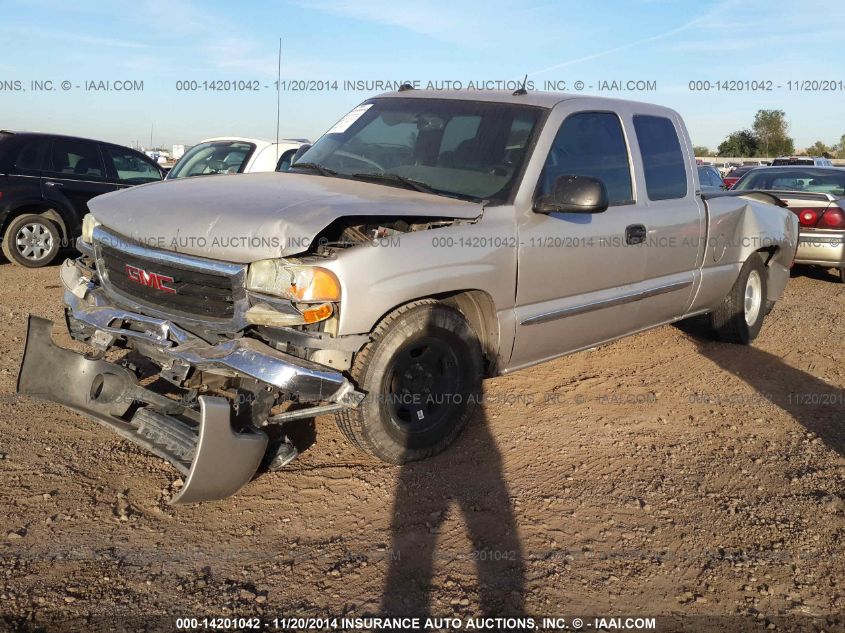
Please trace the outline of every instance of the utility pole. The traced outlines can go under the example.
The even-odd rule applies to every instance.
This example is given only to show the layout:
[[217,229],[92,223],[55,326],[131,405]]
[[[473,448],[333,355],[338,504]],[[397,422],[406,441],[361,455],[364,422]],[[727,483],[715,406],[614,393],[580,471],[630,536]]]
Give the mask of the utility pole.
[[281,64],[282,50],[282,39],[280,36],[279,41],[279,45],[277,69],[277,80],[276,84],[277,92],[277,106],[276,129],[276,160],[278,164],[280,156],[279,143],[280,113],[280,95],[281,91],[280,86]]

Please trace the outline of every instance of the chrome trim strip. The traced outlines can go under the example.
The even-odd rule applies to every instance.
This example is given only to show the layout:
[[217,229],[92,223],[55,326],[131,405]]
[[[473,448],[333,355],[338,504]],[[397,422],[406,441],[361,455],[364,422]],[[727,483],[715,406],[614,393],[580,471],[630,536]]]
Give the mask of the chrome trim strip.
[[140,244],[133,240],[109,231],[98,224],[93,231],[94,242],[139,257],[166,264],[198,271],[230,276],[234,276],[245,270],[245,265],[236,264],[186,255],[174,252],[160,250]]
[[112,186],[116,184],[116,183],[105,178],[105,177],[101,180],[85,180],[66,177],[49,175],[49,172],[45,172],[41,177],[47,180],[68,182],[69,183],[81,183],[90,184],[107,185]]
[[521,321],[520,325],[535,325],[604,308],[616,306],[683,289],[692,286],[693,280],[687,280],[636,292],[614,298],[601,300],[552,311],[534,316]]
[[799,245],[805,244],[818,245],[826,245],[839,246],[845,244],[845,233],[841,233],[833,235],[818,233],[804,233],[799,235],[798,241]]

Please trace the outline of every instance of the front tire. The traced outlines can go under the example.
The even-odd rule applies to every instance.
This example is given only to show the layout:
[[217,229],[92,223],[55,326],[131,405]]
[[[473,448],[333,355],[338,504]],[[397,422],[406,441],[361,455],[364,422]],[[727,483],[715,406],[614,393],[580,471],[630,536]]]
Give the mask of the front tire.
[[336,414],[336,421],[341,430],[356,446],[386,462],[401,464],[433,456],[448,447],[461,432],[479,400],[483,373],[482,352],[477,336],[463,315],[455,309],[433,300],[423,300],[399,308],[384,319],[375,330],[372,340],[356,356],[351,372],[356,384],[368,394],[359,407]]
[[52,221],[41,215],[33,214],[25,214],[14,219],[7,228],[2,243],[2,250],[8,260],[28,268],[38,268],[48,265],[57,257],[61,244],[61,236],[58,228]]
[[737,344],[749,345],[760,332],[767,310],[767,278],[766,269],[760,257],[754,253],[744,264],[732,289],[722,303],[710,313],[711,326],[720,340]]

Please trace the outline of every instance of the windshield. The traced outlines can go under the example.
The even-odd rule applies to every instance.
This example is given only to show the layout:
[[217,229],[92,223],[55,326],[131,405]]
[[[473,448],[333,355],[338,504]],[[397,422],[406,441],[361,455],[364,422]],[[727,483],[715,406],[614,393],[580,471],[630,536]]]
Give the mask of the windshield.
[[793,169],[768,169],[756,170],[750,173],[737,184],[735,188],[739,190],[749,190],[754,189],[788,191],[796,191],[827,194],[838,197],[845,196],[845,169],[833,168],[797,168]]
[[249,158],[255,149],[255,144],[239,141],[210,141],[193,146],[177,163],[169,173],[167,179],[205,175],[241,173],[245,168]]
[[373,99],[357,107],[343,118],[294,163],[293,170],[299,164],[323,167],[325,176],[331,169],[337,177],[373,178],[398,185],[412,181],[421,190],[470,199],[506,199],[523,164],[535,129],[543,110],[527,106],[469,101],[407,98]]

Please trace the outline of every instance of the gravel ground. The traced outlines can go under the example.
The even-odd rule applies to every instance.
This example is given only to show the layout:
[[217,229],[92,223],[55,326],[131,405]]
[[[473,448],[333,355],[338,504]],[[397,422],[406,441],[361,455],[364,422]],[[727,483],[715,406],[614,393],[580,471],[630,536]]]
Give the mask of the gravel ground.
[[[663,630],[842,630],[845,605],[845,430],[845,321],[845,288],[826,273],[798,269],[753,347],[743,348],[713,342],[700,322],[668,326],[485,383],[486,404],[452,448],[436,458],[402,468],[376,462],[347,443],[328,417],[303,425],[302,440],[313,434],[314,443],[283,471],[259,476],[236,496],[221,502],[173,509],[166,501],[181,481],[169,466],[90,421],[56,406],[13,394],[28,312],[61,321],[57,268],[30,271],[2,264],[0,310],[0,620],[0,629],[89,630],[172,627],[173,621],[151,616],[359,616],[385,613],[447,617],[528,614],[532,616],[655,615]],[[57,328],[56,340],[68,345],[67,336]]]

